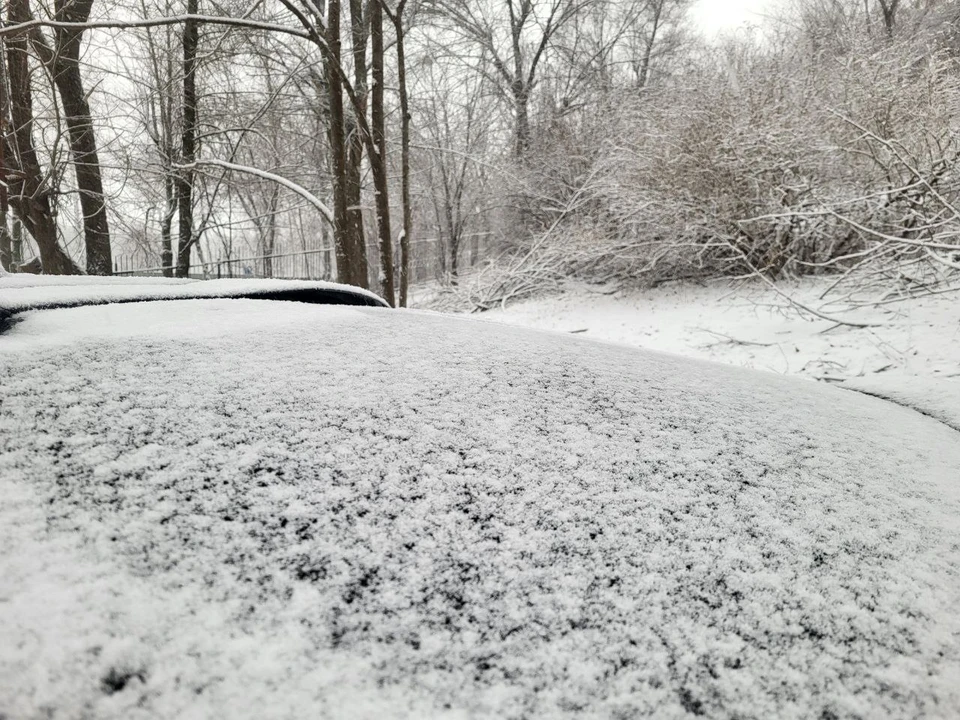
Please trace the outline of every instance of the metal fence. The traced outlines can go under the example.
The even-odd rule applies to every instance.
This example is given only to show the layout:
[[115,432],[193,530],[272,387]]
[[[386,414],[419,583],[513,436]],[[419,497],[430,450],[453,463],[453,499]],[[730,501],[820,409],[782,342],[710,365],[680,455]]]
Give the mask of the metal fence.
[[[336,257],[331,247],[297,252],[221,259],[191,264],[188,271],[188,278],[264,278],[314,280],[331,280],[336,278]],[[410,285],[436,280],[443,274],[440,241],[435,238],[420,238],[411,243]],[[488,255],[492,233],[472,233],[464,236],[460,256],[460,268],[465,271]],[[145,266],[136,258],[128,256],[117,256],[114,262],[114,276],[162,276],[165,272],[175,274],[176,266]],[[377,247],[368,244],[367,252],[371,279],[379,274]],[[395,262],[399,264],[399,248]]]
[[[335,274],[335,263],[332,250],[324,249],[289,253],[222,259],[206,262],[190,264],[187,275],[192,278],[265,278],[315,280],[330,280]],[[166,271],[171,274],[175,274],[176,266],[162,266],[138,267],[128,258],[118,257],[115,262],[114,276],[162,276]]]

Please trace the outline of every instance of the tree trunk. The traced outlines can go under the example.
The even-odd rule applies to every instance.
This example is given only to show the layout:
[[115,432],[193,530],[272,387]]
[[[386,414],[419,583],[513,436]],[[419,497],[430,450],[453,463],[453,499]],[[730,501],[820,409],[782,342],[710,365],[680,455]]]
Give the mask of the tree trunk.
[[[79,62],[82,30],[72,29],[57,29],[56,44],[49,64],[63,108],[70,144],[83,220],[87,273],[94,275],[108,275],[112,273],[111,249],[107,213],[97,146],[87,95],[84,90]],[[88,20],[93,0],[55,0],[56,19],[60,21],[82,23]]]
[[451,284],[455,286],[458,282],[459,272],[459,252],[461,239],[459,235],[459,231],[452,230],[451,233],[449,246],[450,250],[450,262]]
[[[8,227],[8,195],[6,182],[0,182],[0,268],[9,272],[13,271],[12,242]],[[6,156],[5,112],[7,105],[5,87],[6,83],[5,79],[0,79],[0,178],[5,179],[7,174],[6,169]],[[4,72],[6,68],[0,67],[0,75]]]
[[273,184],[270,193],[267,216],[264,220],[264,225],[261,229],[261,252],[263,256],[263,275],[267,278],[274,277],[273,256],[276,248],[277,226],[276,216],[279,211],[279,185]]
[[[33,141],[33,109],[27,49],[28,41],[23,35],[5,36],[9,104],[13,129],[6,158],[16,157],[18,161],[15,173],[9,173],[10,204],[37,244],[43,271],[48,274],[76,274],[81,271],[58,244],[58,231],[50,198],[52,191],[46,184]],[[31,17],[27,0],[10,0],[8,4],[8,21],[12,24],[29,21]]]
[[900,0],[879,0],[880,5],[883,18],[884,26],[886,32],[889,37],[893,36],[895,30],[896,18]]
[[172,234],[172,225],[173,217],[177,211],[177,198],[175,182],[168,173],[164,178],[165,202],[166,206],[161,223],[161,260],[162,272],[165,277],[173,277],[174,269]]
[[347,149],[346,145],[342,81],[339,72],[341,57],[340,0],[330,0],[328,7],[327,42],[328,54],[325,58],[329,104],[329,137],[333,188],[334,240],[338,282],[352,285],[356,276],[355,258],[350,241],[351,234],[346,185]]
[[[191,166],[196,161],[196,141],[198,117],[197,108],[196,73],[198,42],[198,24],[196,20],[187,20],[183,27],[183,114],[181,138],[181,165]],[[193,215],[193,184],[196,170],[190,168],[180,170],[177,177],[177,194],[179,239],[177,273],[178,277],[188,277],[192,248],[195,243]],[[187,0],[187,13],[192,15],[198,14],[198,0]]]
[[[513,99],[515,114],[515,156],[519,160],[525,156],[530,144],[531,135],[529,119],[529,102],[530,88],[525,81],[526,73],[524,66],[524,47],[523,38],[524,26],[532,6],[527,2],[521,3],[519,15],[515,13],[513,3],[508,0],[508,7],[510,11],[511,33],[513,52],[513,76],[510,82],[510,88]],[[531,67],[530,79],[533,80],[532,72],[535,68]]]
[[[362,205],[362,178],[363,139],[356,120],[349,121],[350,113],[344,115],[347,122],[346,142],[348,147],[345,174],[345,188],[347,200],[348,234],[345,239],[351,258],[352,276],[348,283],[365,288],[369,288],[369,272],[366,251],[366,241]],[[364,0],[350,0],[351,35],[354,70],[354,90],[360,107],[354,108],[354,113],[366,113],[367,75],[367,64],[368,18],[364,13]]]
[[645,89],[649,81],[649,73],[654,49],[661,23],[661,19],[665,0],[657,0],[654,9],[654,13],[649,31],[649,35],[645,41],[644,53],[641,62],[637,80],[637,87],[640,89]]
[[439,278],[445,283],[447,279],[447,245],[446,236],[444,232],[440,204],[435,198],[433,202],[434,209],[436,233],[437,237],[436,250],[437,265],[439,273]]
[[390,213],[388,189],[384,96],[384,45],[382,17],[383,13],[379,0],[371,0],[370,6],[371,18],[371,44],[372,66],[371,129],[375,157],[370,157],[371,171],[373,177],[375,193],[380,266],[379,281],[381,295],[391,306],[395,306],[394,275],[392,241],[390,226]]
[[517,159],[521,159],[526,155],[530,145],[531,137],[531,132],[529,118],[529,95],[525,85],[521,82],[515,84],[513,89],[514,105],[516,116],[515,155]]
[[392,19],[395,26],[399,99],[401,116],[401,170],[403,221],[403,228],[400,240],[399,307],[406,307],[408,303],[410,248],[412,229],[412,213],[410,193],[410,116],[406,79],[405,48],[405,34],[403,24],[403,14],[407,0],[400,0],[395,14]]
[[23,262],[23,252],[22,245],[23,239],[22,224],[18,217],[14,217],[12,221],[12,235],[11,260],[13,268],[18,272]]
[[6,193],[4,188],[3,193],[3,207],[0,207],[0,268],[8,272],[14,271],[12,259],[12,239],[8,227],[8,223],[6,203]]

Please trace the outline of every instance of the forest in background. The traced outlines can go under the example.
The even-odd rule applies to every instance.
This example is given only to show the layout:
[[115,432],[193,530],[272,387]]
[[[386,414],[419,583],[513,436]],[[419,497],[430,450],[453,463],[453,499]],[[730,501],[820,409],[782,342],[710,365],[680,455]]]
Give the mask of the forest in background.
[[[543,291],[570,277],[601,283],[651,285],[673,280],[755,276],[766,282],[809,274],[834,274],[834,293],[929,293],[956,289],[960,275],[960,65],[960,2],[930,0],[795,0],[760,27],[707,41],[691,30],[688,0],[266,0],[7,0],[3,7],[0,85],[0,262],[6,270],[107,274],[123,268],[170,275],[244,273],[326,277],[376,290],[393,304],[407,305],[410,284],[431,280],[448,289],[451,304],[482,309]],[[309,256],[315,264],[291,272],[285,260]],[[255,257],[254,269],[233,261]]]

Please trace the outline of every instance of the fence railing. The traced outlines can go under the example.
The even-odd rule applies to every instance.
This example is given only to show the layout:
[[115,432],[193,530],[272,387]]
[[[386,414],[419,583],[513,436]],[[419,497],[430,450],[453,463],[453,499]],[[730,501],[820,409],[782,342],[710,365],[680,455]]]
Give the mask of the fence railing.
[[[330,280],[336,278],[336,258],[332,247],[295,252],[220,259],[190,264],[187,275],[192,278],[264,278],[314,280]],[[434,280],[440,275],[439,240],[435,238],[419,238],[412,243],[410,270],[410,283],[415,284]],[[460,258],[461,269],[466,270],[487,254],[487,245],[493,234],[484,232],[467,234],[463,237]],[[135,258],[120,256],[114,262],[114,276],[161,276],[165,274],[176,274],[176,266],[139,266]],[[377,251],[375,246],[369,246],[367,252],[372,277],[376,277],[378,270],[376,265]]]
[[[191,264],[188,269],[188,276],[196,278],[267,278],[313,280],[330,280],[335,274],[335,263],[331,249],[323,249],[289,253],[222,259],[206,262]],[[177,266],[167,266],[131,267],[124,261],[119,259],[115,264],[114,275],[125,276],[161,276],[166,273],[175,274]]]

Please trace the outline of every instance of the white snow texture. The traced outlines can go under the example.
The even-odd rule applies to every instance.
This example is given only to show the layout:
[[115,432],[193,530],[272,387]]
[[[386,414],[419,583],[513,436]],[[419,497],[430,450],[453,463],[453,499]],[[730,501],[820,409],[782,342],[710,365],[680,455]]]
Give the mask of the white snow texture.
[[873,397],[797,380],[573,337],[423,313],[245,300],[185,300],[29,312],[0,339],[0,717],[115,718],[491,717],[502,718],[947,718],[960,716],[960,434],[943,423]]

